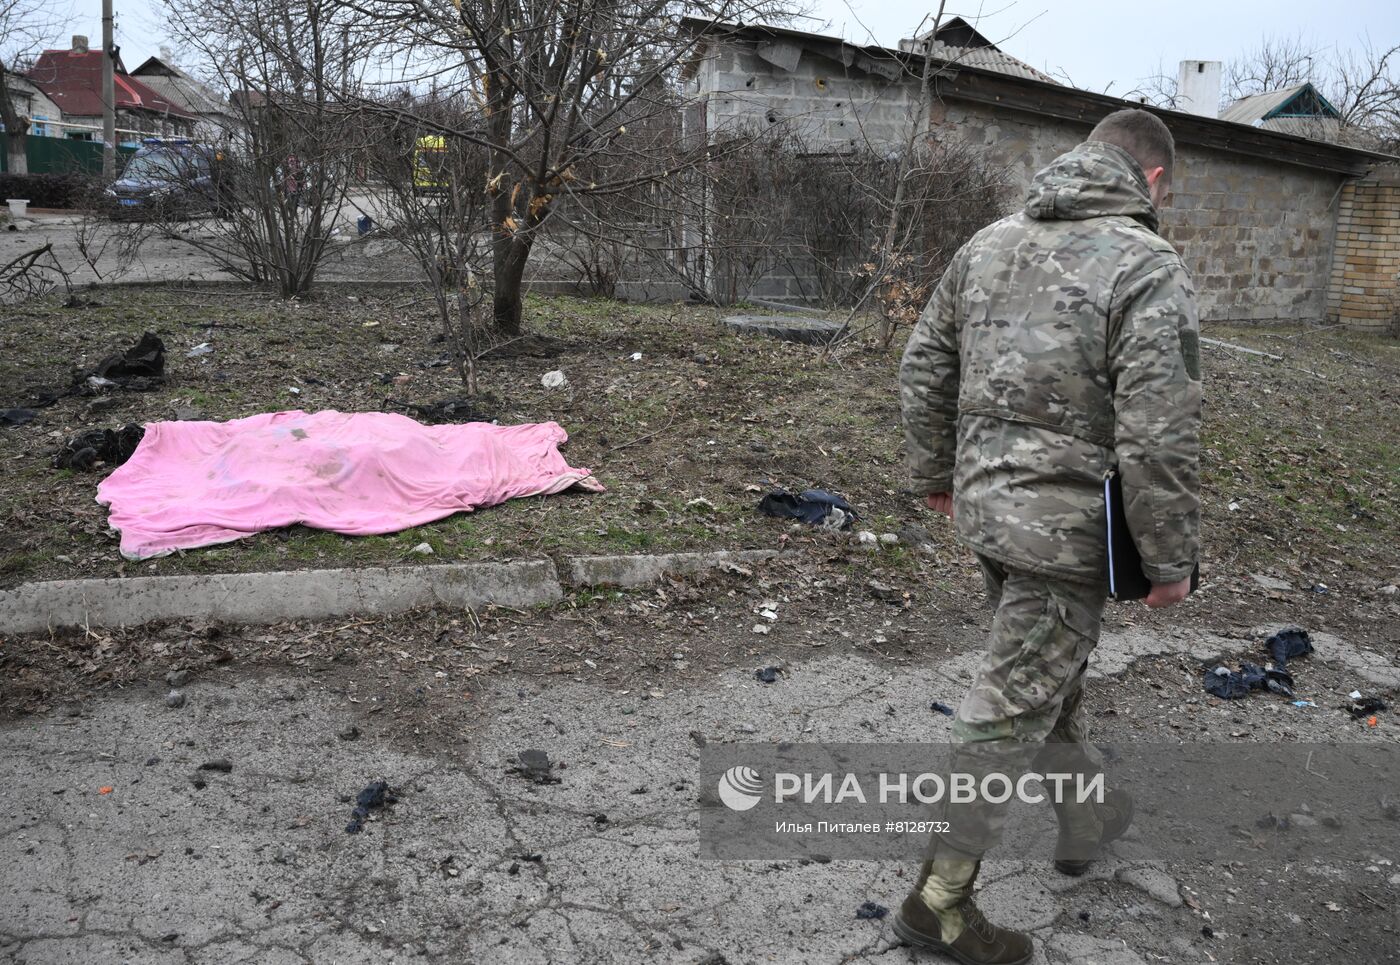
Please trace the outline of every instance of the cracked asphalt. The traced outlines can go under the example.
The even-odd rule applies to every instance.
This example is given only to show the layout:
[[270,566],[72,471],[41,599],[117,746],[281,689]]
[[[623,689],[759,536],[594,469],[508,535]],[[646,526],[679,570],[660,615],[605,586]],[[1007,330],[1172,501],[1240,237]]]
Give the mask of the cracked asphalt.
[[[929,712],[929,696],[955,700],[976,664],[981,630],[974,619],[935,628],[909,608],[846,615],[843,636],[884,641],[879,651],[856,647],[779,648],[750,635],[716,664],[704,661],[707,635],[692,625],[721,591],[674,611],[684,644],[635,601],[590,622],[596,646],[648,667],[693,664],[687,673],[587,674],[579,660],[553,672],[521,662],[483,676],[441,660],[400,672],[367,645],[359,658],[243,666],[242,659],[203,665],[183,687],[184,705],[170,708],[159,672],[0,726],[0,758],[9,777],[0,789],[0,960],[32,963],[685,962],[934,962],[894,943],[888,921],[856,918],[863,901],[897,907],[917,868],[916,854],[908,862],[712,861],[697,857],[698,749],[701,741],[940,741],[947,737],[948,718]],[[1396,961],[1400,855],[1376,856],[1371,864],[1256,867],[1237,861],[1170,866],[1134,852],[1129,840],[1081,880],[1059,876],[1043,855],[1002,855],[985,866],[978,901],[992,920],[1032,931],[1043,963]],[[1179,663],[1243,648],[1239,641],[1189,628],[1157,629],[1115,620],[1094,660],[1090,710],[1106,735],[1130,738],[1156,701],[1162,731],[1179,710],[1199,715],[1200,727],[1275,727],[1281,714],[1296,738],[1325,738],[1338,723],[1263,700],[1208,707]],[[1400,686],[1394,663],[1375,650],[1323,633],[1312,673],[1320,687],[1340,688],[1363,676],[1376,689]],[[540,615],[514,622],[508,636],[545,650],[579,635],[580,623]],[[390,782],[398,801],[373,811],[361,834],[346,833],[356,795],[376,779]],[[236,631],[253,651],[276,653],[309,636],[308,629]],[[557,783],[536,783],[516,757],[527,748],[547,751]],[[942,643],[900,658],[899,636],[931,633]],[[756,682],[752,668],[773,662],[785,670],[773,686]],[[129,645],[161,645],[181,634],[153,633]]]

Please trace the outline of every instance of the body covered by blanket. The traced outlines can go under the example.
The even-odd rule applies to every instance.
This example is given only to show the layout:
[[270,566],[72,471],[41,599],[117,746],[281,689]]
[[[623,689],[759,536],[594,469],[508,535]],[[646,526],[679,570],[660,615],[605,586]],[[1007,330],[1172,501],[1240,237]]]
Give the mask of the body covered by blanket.
[[151,422],[136,453],[99,485],[97,501],[110,507],[110,525],[121,533],[120,553],[128,559],[145,559],[184,549],[231,541],[256,532],[298,523],[351,535],[385,534],[518,497],[559,492],[575,484],[600,492],[602,488],[586,469],[570,468],[557,448],[568,436],[556,422],[501,427],[485,423],[427,426],[397,414],[286,411],[222,422]]

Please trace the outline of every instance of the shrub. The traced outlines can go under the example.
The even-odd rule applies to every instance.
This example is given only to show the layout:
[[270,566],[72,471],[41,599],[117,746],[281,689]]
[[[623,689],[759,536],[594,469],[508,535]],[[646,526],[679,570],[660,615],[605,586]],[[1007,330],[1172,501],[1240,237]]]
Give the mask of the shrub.
[[42,208],[72,208],[81,206],[88,190],[88,178],[74,174],[24,174],[0,173],[0,201],[11,199],[27,199],[31,207]]

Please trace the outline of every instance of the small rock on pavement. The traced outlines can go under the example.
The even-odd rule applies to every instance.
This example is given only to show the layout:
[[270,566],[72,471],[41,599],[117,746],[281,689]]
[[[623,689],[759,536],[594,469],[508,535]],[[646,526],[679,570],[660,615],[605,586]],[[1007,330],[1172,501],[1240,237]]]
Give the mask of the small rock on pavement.
[[165,676],[165,680],[168,685],[173,688],[180,688],[187,684],[190,678],[190,672],[187,670],[176,670],[168,672]]
[[1176,880],[1164,872],[1154,868],[1139,867],[1125,869],[1119,872],[1118,880],[1144,892],[1157,901],[1171,908],[1181,907],[1183,903]]
[[428,542],[424,542],[414,546],[410,552],[416,555],[433,555],[434,553],[433,547]]
[[166,695],[165,702],[168,708],[179,708],[184,706],[186,699],[184,693],[178,690],[172,690]]
[[357,726],[351,725],[337,732],[337,737],[342,740],[349,741],[357,740],[361,736],[361,732]]

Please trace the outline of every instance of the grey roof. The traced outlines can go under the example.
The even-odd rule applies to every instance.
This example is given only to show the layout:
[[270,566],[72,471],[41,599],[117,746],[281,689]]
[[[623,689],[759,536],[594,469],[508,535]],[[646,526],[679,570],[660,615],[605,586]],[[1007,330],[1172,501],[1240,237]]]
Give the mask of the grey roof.
[[[924,54],[923,39],[903,39],[895,49],[880,46],[855,44],[838,37],[761,24],[728,23],[683,16],[681,23],[695,30],[720,34],[745,34],[790,39],[841,60],[848,65],[854,62],[863,69],[878,71],[893,79],[901,71],[897,63],[912,54]],[[938,60],[955,66],[960,65],[1051,84],[1059,84],[1053,78],[992,46],[978,47],[953,45],[936,40],[933,55]]]
[[227,107],[213,90],[174,67],[163,65],[168,72],[144,72],[136,74],[143,83],[173,103],[196,115],[223,115],[228,113]]
[[[1266,119],[1303,91],[1312,87],[1310,83],[1305,83],[1242,98],[1229,105],[1220,115],[1220,119],[1237,123],[1252,125]],[[1330,109],[1331,105],[1318,93],[1317,98]],[[1335,108],[1332,114],[1322,113],[1319,117],[1336,117]]]
[[[1055,79],[1020,60],[992,46],[982,47],[953,46],[935,39],[933,55],[936,59],[955,65],[961,65],[1048,83],[1059,83]],[[899,48],[902,52],[924,54],[926,40],[921,38],[917,40],[905,39],[900,41]]]

